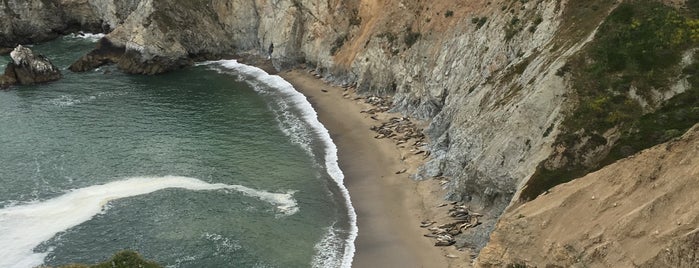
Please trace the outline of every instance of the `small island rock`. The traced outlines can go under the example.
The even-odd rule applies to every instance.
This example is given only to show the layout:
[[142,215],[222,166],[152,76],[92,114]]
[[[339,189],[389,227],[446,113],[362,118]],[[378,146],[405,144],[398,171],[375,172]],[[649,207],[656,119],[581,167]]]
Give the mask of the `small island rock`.
[[4,75],[0,76],[0,87],[7,87],[14,84],[28,85],[53,81],[60,79],[62,75],[60,71],[56,66],[52,64],[50,60],[39,54],[35,55],[30,49],[19,44],[10,54],[12,60],[6,67]]

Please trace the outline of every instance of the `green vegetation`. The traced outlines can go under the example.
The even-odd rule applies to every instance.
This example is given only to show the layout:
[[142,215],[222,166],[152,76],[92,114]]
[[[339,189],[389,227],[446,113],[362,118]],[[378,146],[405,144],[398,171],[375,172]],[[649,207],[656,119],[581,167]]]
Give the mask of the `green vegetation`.
[[409,48],[417,42],[421,35],[421,33],[417,32],[413,32],[412,28],[408,28],[404,41],[408,48]]
[[143,259],[137,252],[125,250],[117,253],[108,261],[93,265],[73,264],[60,267],[61,268],[132,268],[136,267],[143,268],[163,268],[159,264],[149,261]]
[[451,10],[447,10],[445,13],[445,17],[452,17],[454,14],[455,13]]
[[340,37],[339,35],[333,43],[330,50],[330,54],[334,56],[344,44],[347,40],[347,36],[345,35],[341,35]]
[[[685,14],[653,1],[635,1],[620,4],[600,27],[594,41],[569,62],[558,74],[570,73],[579,106],[567,116],[563,123],[563,132],[557,139],[556,144],[568,149],[563,155],[569,160],[567,166],[550,171],[542,163],[522,194],[522,199],[530,200],[554,186],[571,180],[619,159],[679,136],[699,120],[699,53],[694,54],[694,64],[682,69],[680,64],[683,53],[699,46],[699,9],[696,5]],[[665,92],[681,77],[687,77],[691,83],[691,88],[664,103],[659,103],[653,96],[653,92]],[[591,166],[583,165],[578,157],[591,152],[602,145],[613,146],[609,155],[598,155],[601,162]],[[601,134],[616,126],[622,136],[616,143],[610,144]],[[644,109],[639,102],[639,98],[650,106]]]
[[511,19],[510,23],[506,24],[505,29],[505,39],[509,41],[510,40],[518,33],[522,31],[523,27],[521,24],[521,20],[517,17],[516,16]]
[[631,87],[636,88],[639,95],[648,101],[652,101],[651,90],[667,90],[680,72],[678,66],[683,52],[692,47],[699,45],[699,20],[685,18],[672,9],[657,3],[643,1],[636,4],[623,3],[614,11],[600,28],[595,41],[578,57],[571,62],[574,75],[574,86],[581,104],[578,110],[566,121],[566,127],[574,131],[582,129],[592,132],[600,132],[640,116],[641,110],[637,101],[631,99],[628,94]]
[[350,16],[349,21],[350,26],[357,26],[361,25],[362,20],[360,16],[359,17],[359,13],[358,9],[352,9],[352,16]]
[[486,23],[488,18],[486,17],[476,17],[472,18],[471,22],[476,25],[476,29],[478,30],[479,29]]
[[394,33],[390,32],[384,32],[382,33],[377,35],[378,38],[386,38],[389,43],[393,44],[397,39],[398,38]]
[[532,23],[532,24],[528,29],[528,31],[532,33],[536,32],[538,25],[543,22],[543,17],[542,19],[541,15],[537,15]]

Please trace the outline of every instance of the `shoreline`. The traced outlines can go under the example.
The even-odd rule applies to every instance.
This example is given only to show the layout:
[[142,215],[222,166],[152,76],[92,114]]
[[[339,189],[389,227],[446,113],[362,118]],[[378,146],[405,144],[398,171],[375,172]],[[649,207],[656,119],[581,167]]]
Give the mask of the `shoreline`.
[[420,221],[427,219],[436,219],[444,216],[444,211],[435,208],[437,203],[444,202],[440,185],[437,180],[415,181],[408,176],[414,174],[425,159],[422,155],[417,155],[405,146],[400,147],[390,139],[376,139],[376,132],[369,129],[386,121],[391,117],[401,117],[400,114],[382,112],[372,115],[362,112],[376,107],[363,101],[351,90],[326,83],[305,69],[293,69],[277,73],[307,98],[317,113],[319,120],[328,130],[338,149],[339,164],[345,176],[344,182],[350,193],[351,201],[357,214],[358,236],[355,242],[356,250],[352,264],[356,267],[469,267],[470,256],[451,247],[434,247],[434,241],[422,236],[427,230],[420,228]]

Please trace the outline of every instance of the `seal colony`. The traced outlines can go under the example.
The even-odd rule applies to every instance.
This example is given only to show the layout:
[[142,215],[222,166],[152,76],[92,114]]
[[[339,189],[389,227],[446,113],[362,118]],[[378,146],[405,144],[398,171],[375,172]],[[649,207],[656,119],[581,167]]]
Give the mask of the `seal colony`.
[[443,201],[442,178],[417,181],[411,178],[429,153],[425,145],[427,140],[422,134],[425,123],[403,115],[391,112],[391,99],[362,95],[352,86],[335,86],[325,83],[321,75],[309,69],[295,69],[278,73],[307,97],[318,113],[320,121],[326,126],[338,147],[339,163],[345,174],[345,182],[351,194],[352,203],[357,211],[359,232],[356,242],[357,251],[354,257],[353,267],[466,267],[472,255],[465,248],[447,247],[435,247],[434,239],[423,237],[424,229],[419,226],[424,219],[440,220],[446,213],[440,205]]

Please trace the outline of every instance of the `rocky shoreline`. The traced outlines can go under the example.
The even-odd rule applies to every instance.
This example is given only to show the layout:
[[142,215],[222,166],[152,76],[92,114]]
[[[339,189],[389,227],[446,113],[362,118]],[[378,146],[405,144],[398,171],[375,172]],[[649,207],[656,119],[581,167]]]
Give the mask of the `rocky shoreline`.
[[[333,4],[309,0],[284,0],[269,2],[232,0],[214,1],[188,1],[140,0],[121,1],[71,0],[3,1],[0,16],[14,19],[0,22],[0,47],[14,47],[18,44],[45,41],[67,32],[78,30],[108,32],[105,42],[76,63],[74,69],[80,72],[107,63],[117,64],[125,73],[156,74],[191,65],[194,61],[246,54],[269,59],[273,70],[283,70],[304,65],[328,82],[351,87],[362,94],[380,96],[381,105],[373,113],[388,107],[412,119],[429,120],[429,124],[420,128],[407,127],[402,115],[374,127],[376,139],[394,139],[426,161],[418,170],[395,170],[398,174],[411,173],[422,179],[440,178],[447,190],[449,200],[462,202],[484,215],[481,224],[457,238],[456,244],[484,248],[501,214],[537,196],[539,189],[522,200],[521,193],[532,177],[548,178],[551,184],[580,176],[560,173],[577,160],[587,166],[604,166],[604,160],[624,135],[635,135],[632,129],[623,134],[619,127],[629,123],[626,116],[646,114],[666,108],[671,111],[658,118],[673,118],[672,113],[690,114],[695,104],[688,101],[684,110],[673,110],[674,105],[664,106],[674,97],[697,90],[697,38],[690,35],[674,65],[663,69],[676,71],[662,87],[637,78],[656,77],[654,71],[622,76],[623,83],[613,83],[618,93],[581,98],[574,80],[595,61],[586,50],[592,47],[609,24],[605,23],[619,6],[635,6],[635,1],[519,1],[462,3],[457,1],[434,1],[427,5],[419,1],[343,1]],[[590,135],[580,135],[565,124],[566,118],[575,117],[578,108],[601,112],[597,117],[611,122]],[[693,27],[698,6],[692,1],[641,1],[658,10],[677,10],[676,18],[686,21],[672,26]],[[687,128],[657,125],[657,136],[675,137]],[[636,18],[645,29],[662,19]],[[694,28],[677,28],[677,33],[691,33]],[[424,142],[414,134],[424,132]],[[639,9],[636,15],[652,13]],[[654,43],[638,40],[640,45]],[[618,103],[631,104],[619,108]]]

